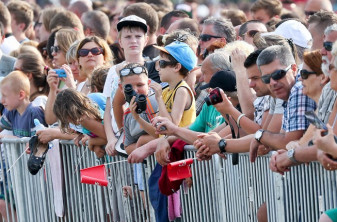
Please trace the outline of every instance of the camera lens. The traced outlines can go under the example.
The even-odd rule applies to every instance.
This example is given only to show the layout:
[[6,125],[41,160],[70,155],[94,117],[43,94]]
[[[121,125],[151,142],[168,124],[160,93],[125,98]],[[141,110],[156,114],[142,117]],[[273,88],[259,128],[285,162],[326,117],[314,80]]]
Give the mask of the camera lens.
[[136,99],[137,107],[136,112],[139,114],[146,110],[147,103],[146,98],[146,96],[142,94],[141,94],[139,95],[138,95]]

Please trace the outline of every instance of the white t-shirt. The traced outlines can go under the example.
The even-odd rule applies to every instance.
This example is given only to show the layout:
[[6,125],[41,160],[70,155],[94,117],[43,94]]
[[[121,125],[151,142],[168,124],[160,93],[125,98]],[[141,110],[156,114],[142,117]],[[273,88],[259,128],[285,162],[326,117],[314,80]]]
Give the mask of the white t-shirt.
[[45,106],[48,98],[46,95],[41,95],[37,97],[32,101],[32,105],[35,106],[42,107],[43,109],[44,110],[45,110]]
[[7,55],[8,55],[14,50],[18,49],[20,46],[20,44],[13,35],[10,36],[4,39],[4,41],[1,45],[0,48],[3,53]]

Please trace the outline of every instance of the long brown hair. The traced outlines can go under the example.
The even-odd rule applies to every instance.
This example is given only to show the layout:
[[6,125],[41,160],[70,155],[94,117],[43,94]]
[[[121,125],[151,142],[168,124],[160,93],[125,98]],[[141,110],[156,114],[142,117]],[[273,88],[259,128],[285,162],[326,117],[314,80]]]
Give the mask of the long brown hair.
[[76,125],[81,125],[81,121],[85,118],[89,117],[94,119],[100,121],[102,120],[98,106],[92,103],[90,99],[83,94],[73,89],[66,89],[59,92],[57,96],[54,104],[53,111],[56,117],[59,119],[61,131],[67,133],[71,132],[70,131],[69,123]]

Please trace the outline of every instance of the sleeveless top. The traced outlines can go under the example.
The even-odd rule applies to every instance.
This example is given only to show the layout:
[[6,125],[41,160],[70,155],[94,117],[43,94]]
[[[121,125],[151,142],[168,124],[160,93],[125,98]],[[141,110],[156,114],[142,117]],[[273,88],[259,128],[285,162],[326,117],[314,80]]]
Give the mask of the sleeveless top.
[[171,112],[175,97],[180,95],[176,95],[176,91],[181,87],[183,87],[187,89],[192,99],[191,105],[188,109],[184,109],[184,110],[180,123],[177,125],[180,127],[184,127],[189,125],[195,121],[196,117],[195,99],[192,91],[188,85],[183,79],[173,90],[170,90],[169,87],[165,88],[162,93],[163,101],[165,102],[166,108],[169,113],[171,113]]

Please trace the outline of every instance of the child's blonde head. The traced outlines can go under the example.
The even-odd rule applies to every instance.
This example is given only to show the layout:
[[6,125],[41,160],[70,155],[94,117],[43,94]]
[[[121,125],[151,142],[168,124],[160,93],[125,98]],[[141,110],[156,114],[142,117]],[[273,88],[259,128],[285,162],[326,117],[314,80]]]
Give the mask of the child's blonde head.
[[11,90],[16,93],[20,93],[20,91],[23,91],[25,94],[27,99],[29,99],[30,93],[30,83],[28,77],[23,72],[19,71],[13,71],[2,80],[0,84],[1,87],[6,86],[4,85],[9,86]]
[[92,118],[97,120],[101,120],[101,116],[98,108],[95,104],[91,102],[91,100],[83,94],[73,89],[66,89],[57,94],[53,109],[55,116],[59,119],[61,131],[64,132],[69,132],[70,128],[69,123],[76,125],[81,125],[81,121],[86,118]]

